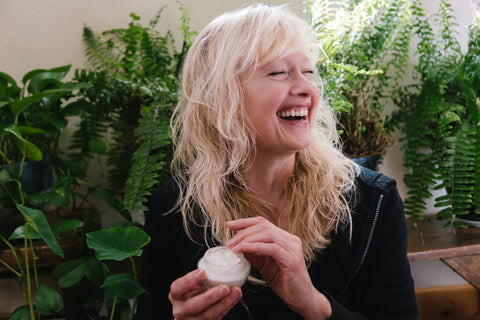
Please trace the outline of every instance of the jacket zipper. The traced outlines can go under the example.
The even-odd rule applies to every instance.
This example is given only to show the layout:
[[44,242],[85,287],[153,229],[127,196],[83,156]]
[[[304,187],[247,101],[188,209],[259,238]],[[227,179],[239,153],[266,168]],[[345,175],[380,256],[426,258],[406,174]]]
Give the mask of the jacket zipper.
[[359,264],[352,276],[350,278],[338,297],[341,297],[352,281],[359,272],[367,256],[370,249],[371,244],[379,217],[383,203],[384,198],[384,194],[382,193],[379,198],[376,208],[374,217],[370,231],[364,251]]
[[374,232],[376,228],[376,224],[377,224],[380,212],[380,210],[383,204],[384,194],[380,194],[379,201],[378,201],[376,209],[374,218],[367,242],[364,253],[363,254],[359,265],[357,269],[354,274],[354,276],[358,273],[364,262],[368,253],[373,238]]

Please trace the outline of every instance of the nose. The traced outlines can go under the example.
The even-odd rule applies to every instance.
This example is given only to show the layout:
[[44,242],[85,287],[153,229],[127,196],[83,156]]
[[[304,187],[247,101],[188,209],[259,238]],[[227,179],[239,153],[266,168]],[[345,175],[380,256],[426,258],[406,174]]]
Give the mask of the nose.
[[309,79],[306,75],[299,73],[301,74],[296,75],[292,82],[292,85],[290,90],[290,94],[293,96],[300,96],[309,97],[313,96],[317,91],[318,93],[318,88],[314,80],[313,79]]

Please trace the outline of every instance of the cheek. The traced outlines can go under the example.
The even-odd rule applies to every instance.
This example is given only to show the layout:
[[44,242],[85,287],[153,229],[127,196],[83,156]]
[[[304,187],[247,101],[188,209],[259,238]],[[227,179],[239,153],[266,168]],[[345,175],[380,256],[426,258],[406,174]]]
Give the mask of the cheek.
[[247,113],[250,117],[254,117],[258,115],[264,115],[271,112],[276,112],[282,100],[282,91],[274,86],[258,85],[253,87],[249,87],[244,93],[245,108]]

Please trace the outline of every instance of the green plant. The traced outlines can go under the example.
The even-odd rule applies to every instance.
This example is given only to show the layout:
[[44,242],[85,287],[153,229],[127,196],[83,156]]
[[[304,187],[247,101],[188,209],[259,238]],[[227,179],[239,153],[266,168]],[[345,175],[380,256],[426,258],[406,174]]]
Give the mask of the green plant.
[[[84,86],[79,84],[66,83],[62,81],[71,66],[65,66],[47,70],[39,69],[28,72],[22,79],[23,87],[19,87],[14,79],[5,73],[0,73],[0,144],[0,213],[3,227],[11,221],[17,223],[10,228],[5,228],[0,235],[2,247],[10,249],[17,265],[11,265],[0,259],[0,262],[16,276],[21,286],[25,291],[27,306],[18,309],[14,315],[20,319],[35,319],[35,311],[43,315],[49,315],[59,311],[62,306],[60,295],[47,285],[39,283],[36,264],[38,259],[36,241],[42,240],[57,254],[64,257],[58,239],[68,233],[82,227],[84,222],[71,219],[73,215],[62,216],[56,215],[56,224],[51,227],[44,212],[45,200],[58,207],[66,207],[70,203],[71,187],[79,181],[72,173],[83,172],[80,166],[70,166],[68,161],[62,157],[58,147],[59,138],[67,122],[68,113],[62,107],[63,101],[73,97],[72,91]],[[59,179],[52,184],[47,184],[42,188],[34,188],[25,176],[27,163],[34,167],[35,162],[51,165]],[[17,252],[21,246],[25,250],[22,258]],[[33,287],[37,288],[35,295],[35,306],[33,302]],[[7,217],[19,219],[5,219]],[[45,163],[45,159],[51,160]]]
[[403,88],[399,91],[397,100],[405,144],[404,166],[407,170],[404,180],[409,190],[405,203],[406,212],[414,217],[421,218],[426,208],[426,199],[432,198],[432,189],[447,190],[447,194],[435,198],[435,206],[442,209],[436,214],[439,219],[446,221],[446,225],[453,224],[464,227],[465,225],[454,220],[455,216],[467,214],[472,207],[478,212],[480,207],[480,73],[480,20],[478,13],[470,29],[470,37],[467,52],[462,54],[455,30],[456,25],[449,2],[442,0],[435,18],[436,26],[431,25],[419,1],[414,1],[414,8],[419,19],[415,23],[416,33],[420,40],[418,47],[419,61],[415,68],[416,75],[421,82]]
[[[72,114],[72,109],[64,104],[78,91],[89,87],[84,83],[63,82],[70,69],[70,65],[47,70],[37,69],[26,73],[22,80],[23,87],[19,87],[13,77],[0,72],[0,147],[0,216],[2,223],[2,231],[0,235],[2,250],[10,250],[15,262],[10,264],[0,259],[0,263],[15,275],[26,297],[27,305],[16,310],[13,315],[13,319],[34,319],[38,316],[54,314],[62,308],[62,300],[59,294],[48,286],[39,282],[37,263],[40,259],[41,243],[46,243],[54,253],[63,258],[62,242],[73,237],[79,240],[79,251],[82,250],[82,235],[91,230],[96,223],[92,220],[97,216],[90,200],[91,196],[100,197],[115,208],[122,209],[121,203],[106,190],[97,186],[93,186],[83,179],[87,168],[87,162],[74,161],[59,148],[59,140]],[[46,168],[48,183],[41,183],[42,187],[37,186],[40,181],[31,181],[29,177],[38,164],[42,164],[41,169]],[[13,221],[15,225],[8,226]]]
[[[99,313],[104,301],[107,305],[109,319],[133,319],[136,298],[145,291],[137,281],[136,268],[133,257],[141,254],[142,248],[150,240],[139,224],[131,221],[130,212],[145,209],[144,205],[153,188],[170,177],[169,166],[171,155],[171,144],[169,132],[169,121],[172,110],[178,99],[179,76],[184,56],[190,45],[190,38],[193,34],[188,25],[188,19],[182,9],[182,28],[184,36],[182,51],[176,52],[171,33],[162,36],[154,29],[162,11],[145,27],[138,24],[139,17],[131,13],[132,20],[128,28],[105,31],[96,36],[89,28],[84,28],[84,40],[87,50],[88,69],[76,71],[75,80],[88,83],[92,86],[78,92],[79,99],[67,107],[75,112],[81,119],[69,150],[75,158],[87,160],[95,154],[107,155],[113,168],[108,175],[110,186],[115,189],[122,202],[111,203],[127,220],[100,231],[86,233],[86,244],[95,254],[59,264],[54,271],[54,276],[61,287],[67,288],[75,285],[86,289],[88,293],[82,302],[86,316],[91,319],[102,318]],[[131,270],[127,273],[109,272],[108,266],[124,260],[130,260]],[[133,300],[132,306],[128,300]],[[111,138],[106,137],[107,132]]]
[[345,154],[352,157],[367,157],[377,155],[383,155],[392,143],[392,133],[394,128],[389,117],[384,115],[384,110],[399,82],[404,76],[409,57],[409,50],[412,31],[410,0],[305,0],[304,4],[311,24],[317,32],[320,55],[317,67],[323,82],[323,89],[326,100],[339,114],[339,128]]
[[[191,31],[188,27],[188,20],[184,13],[182,17],[185,40],[181,52],[176,51],[172,34],[168,32],[162,36],[155,28],[162,14],[163,7],[147,26],[142,26],[138,22],[141,18],[134,14],[130,15],[132,19],[127,28],[112,29],[96,34],[88,27],[84,28],[83,40],[86,46],[87,68],[76,72],[75,77],[77,81],[90,83],[91,87],[81,91],[78,95],[80,99],[73,104],[79,107],[81,120],[75,133],[70,149],[80,159],[86,159],[95,153],[106,154],[109,166],[108,179],[110,187],[121,195],[125,192],[126,173],[130,168],[133,154],[139,146],[136,141],[135,130],[141,117],[141,108],[155,105],[160,107],[155,114],[166,122],[169,118],[177,99],[179,83],[178,77],[184,57],[190,42]],[[159,175],[164,179],[170,174],[168,165],[172,153],[170,144],[166,144],[155,151],[162,158],[164,167]],[[163,126],[163,131],[168,132],[168,126]],[[106,148],[105,141],[108,141],[109,148]]]

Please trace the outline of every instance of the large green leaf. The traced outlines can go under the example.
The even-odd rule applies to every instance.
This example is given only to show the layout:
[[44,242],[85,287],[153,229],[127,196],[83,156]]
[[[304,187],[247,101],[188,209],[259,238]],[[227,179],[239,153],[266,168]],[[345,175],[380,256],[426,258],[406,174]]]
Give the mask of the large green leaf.
[[140,256],[143,250],[141,248],[147,244],[150,240],[150,238],[144,231],[137,227],[131,227],[127,228],[111,228],[104,230],[91,232],[87,234],[87,246],[95,250],[96,257],[100,260],[115,260],[120,261],[133,256]]
[[46,90],[42,92],[26,97],[11,104],[10,106],[12,113],[16,116],[23,112],[24,110],[33,104],[41,100],[41,99],[50,95],[59,94],[65,94],[72,91],[69,89],[54,89],[50,90]]
[[64,257],[64,253],[59,244],[47,221],[46,217],[42,211],[18,205],[17,206],[18,210],[21,212],[31,227],[40,234],[42,238],[51,249],[55,253],[63,258]]
[[40,314],[45,315],[50,315],[59,312],[63,307],[61,295],[56,291],[47,285],[45,284],[40,284],[37,290],[35,297],[35,303],[36,307]]
[[105,293],[107,300],[112,300],[116,298],[134,299],[147,291],[129,274],[122,273],[116,274],[107,277],[101,287],[106,289]]
[[107,271],[102,263],[96,259],[89,257],[85,257],[77,259],[71,260],[62,263],[56,266],[52,274],[52,276],[56,279],[60,287],[67,288],[73,286],[86,277],[93,283],[97,284],[103,281],[105,277]]
[[23,306],[18,308],[13,312],[13,313],[9,319],[10,320],[31,320],[28,306]]

